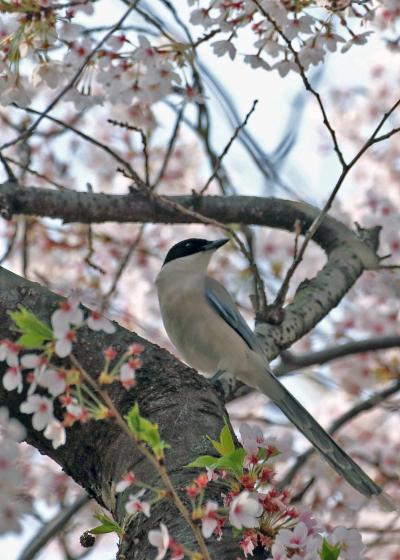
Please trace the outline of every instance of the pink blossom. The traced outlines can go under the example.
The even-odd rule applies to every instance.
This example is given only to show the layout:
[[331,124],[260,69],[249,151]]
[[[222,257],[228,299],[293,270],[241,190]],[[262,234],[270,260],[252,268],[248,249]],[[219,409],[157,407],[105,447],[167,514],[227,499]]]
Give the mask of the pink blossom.
[[122,478],[116,485],[115,491],[118,493],[123,491],[133,484],[135,484],[137,479],[133,471],[128,471],[128,472],[124,474]]
[[91,330],[96,331],[103,331],[109,334],[115,333],[116,328],[110,320],[103,316],[97,311],[92,311],[87,320],[87,325]]
[[121,366],[119,378],[124,388],[128,390],[133,387],[136,383],[136,369],[135,364],[136,366],[136,360],[130,360]]
[[170,539],[167,527],[162,523],[160,523],[160,530],[150,530],[148,534],[148,538],[150,543],[158,549],[158,554],[155,560],[162,560],[165,556],[169,547]]
[[276,538],[276,543],[280,545],[285,546],[292,549],[298,549],[303,547],[306,545],[308,534],[308,530],[306,525],[304,522],[300,522],[293,528],[295,529],[291,530],[284,528],[280,530]]
[[40,381],[40,384],[44,387],[46,387],[52,396],[57,396],[64,392],[66,388],[67,384],[66,385],[67,374],[64,370],[60,369],[55,370],[51,369],[45,369],[42,374]]
[[22,348],[18,345],[7,339],[3,339],[0,344],[0,362],[5,360],[7,364],[12,367],[17,367],[19,364],[19,353]]
[[83,313],[79,306],[79,301],[71,299],[62,301],[59,305],[59,308],[52,314],[51,319],[51,323],[54,331],[61,333],[70,330],[70,326],[73,325],[77,326],[83,322]]
[[54,420],[48,424],[44,432],[44,436],[48,439],[52,441],[52,445],[54,449],[56,449],[61,446],[65,444],[66,440],[66,431],[63,425],[58,420]]
[[250,528],[257,527],[259,523],[258,517],[262,514],[263,509],[257,497],[251,494],[247,491],[243,491],[231,501],[229,512],[229,519],[231,524],[239,530],[243,527]]
[[54,420],[53,411],[53,402],[46,397],[35,394],[29,396],[27,400],[20,405],[20,411],[26,414],[33,414],[32,423],[34,429],[40,431],[44,429],[49,424]]
[[345,560],[356,560],[360,559],[363,551],[365,550],[360,533],[355,529],[348,529],[340,526],[335,528],[332,534],[327,538],[331,544],[339,544],[341,547],[341,557]]
[[4,377],[3,375],[2,381],[4,388],[9,391],[12,391],[16,389],[18,393],[21,393],[23,389],[22,375],[19,367],[11,367],[6,370]]
[[64,358],[69,355],[72,351],[72,343],[76,338],[76,331],[72,330],[54,329],[55,343],[55,352],[60,358]]
[[134,495],[130,495],[125,505],[125,509],[129,514],[142,513],[148,517],[150,517],[150,503],[147,501],[140,500],[141,496],[145,493],[145,488],[138,493]]
[[207,538],[211,537],[212,534],[216,528],[218,524],[217,515],[218,508],[218,504],[214,501],[209,500],[206,504],[204,510],[204,515],[202,518],[202,532],[204,537]]

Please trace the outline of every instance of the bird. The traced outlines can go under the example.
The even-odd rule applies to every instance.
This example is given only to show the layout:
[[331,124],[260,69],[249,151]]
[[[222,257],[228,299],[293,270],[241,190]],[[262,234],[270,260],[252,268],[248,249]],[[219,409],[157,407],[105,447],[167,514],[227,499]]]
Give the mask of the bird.
[[376,498],[383,509],[390,511],[396,509],[391,499],[332,438],[276,377],[269,366],[261,341],[252,331],[238,309],[233,298],[221,283],[206,274],[211,257],[216,251],[231,240],[225,238],[212,241],[199,238],[190,238],[180,241],[171,247],[156,278],[156,287],[162,319],[167,335],[186,363],[207,376],[213,375],[215,379],[226,373],[266,395],[286,416],[320,453],[334,470],[359,492],[369,498]]

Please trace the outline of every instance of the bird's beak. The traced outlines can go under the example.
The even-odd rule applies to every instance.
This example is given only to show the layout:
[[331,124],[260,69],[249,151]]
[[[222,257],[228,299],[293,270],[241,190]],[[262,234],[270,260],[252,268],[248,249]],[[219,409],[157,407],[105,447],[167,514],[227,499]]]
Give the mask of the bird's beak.
[[205,245],[204,245],[203,249],[204,251],[215,250],[226,244],[226,243],[230,241],[230,239],[225,238],[223,239],[222,239],[210,242]]

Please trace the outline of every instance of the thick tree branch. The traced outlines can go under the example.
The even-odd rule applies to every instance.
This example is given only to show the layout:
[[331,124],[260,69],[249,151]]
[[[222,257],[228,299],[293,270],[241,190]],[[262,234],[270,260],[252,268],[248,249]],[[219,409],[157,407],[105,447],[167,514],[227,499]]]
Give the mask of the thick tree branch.
[[290,352],[285,352],[281,354],[281,363],[274,368],[274,373],[279,376],[314,365],[319,365],[347,356],[359,353],[376,351],[400,347],[400,336],[388,336],[374,337],[369,339],[352,341],[344,344],[340,344],[317,351],[301,355],[297,355]]
[[[172,445],[172,450],[167,453],[166,465],[175,488],[184,500],[184,489],[195,473],[183,467],[197,456],[211,451],[206,435],[217,437],[227,413],[210,383],[182,364],[166,351],[119,327],[114,335],[108,335],[83,328],[79,332],[75,353],[79,361],[92,376],[98,375],[103,367],[102,350],[111,344],[118,351],[123,351],[132,343],[139,342],[144,345],[143,366],[138,372],[137,388],[128,392],[119,383],[110,385],[107,392],[120,412],[124,415],[134,402],[138,402],[143,415],[158,423],[162,437]],[[132,469],[140,479],[153,486],[160,486],[158,475],[124,433],[111,421],[93,421],[67,429],[67,443],[55,451],[42,434],[32,429],[31,415],[21,414],[18,406],[26,397],[26,387],[21,395],[6,391],[0,382],[0,406],[8,406],[11,414],[23,423],[27,431],[27,441],[61,465],[64,471],[86,490],[88,494],[112,512],[119,523],[123,524],[125,513],[124,504],[130,491],[115,495],[115,485],[126,471]],[[46,323],[61,298],[38,285],[0,268],[0,338],[14,338],[8,312],[20,304],[33,311]],[[154,548],[149,545],[147,538],[148,530],[155,527],[162,519],[176,539],[192,549],[196,549],[192,534],[170,501],[154,505],[151,520],[136,518],[130,524],[118,551],[128,560],[144,560],[154,556]],[[232,558],[238,546],[227,534],[221,543],[210,543],[210,555],[215,558]],[[0,363],[0,378],[7,366]]]
[[[319,214],[319,210],[307,204],[279,199],[242,196],[223,197],[215,196],[175,196],[165,197],[166,201],[141,190],[134,190],[126,195],[110,195],[71,191],[58,191],[47,189],[21,188],[10,182],[0,185],[0,212],[9,217],[15,214],[22,214],[60,218],[67,222],[96,223],[105,221],[146,223],[202,223],[202,218],[216,220],[222,223],[237,223],[268,226],[293,231],[296,223],[300,224],[300,231],[304,233]],[[279,308],[267,309],[267,313],[257,317],[257,332],[265,343],[266,356],[271,360],[309,331],[338,304],[365,269],[373,269],[379,267],[379,259],[376,255],[380,228],[367,231],[360,231],[357,235],[343,224],[329,216],[325,216],[312,239],[327,253],[328,261],[316,277],[300,285],[292,303],[283,310]],[[186,214],[179,207],[191,211]]]

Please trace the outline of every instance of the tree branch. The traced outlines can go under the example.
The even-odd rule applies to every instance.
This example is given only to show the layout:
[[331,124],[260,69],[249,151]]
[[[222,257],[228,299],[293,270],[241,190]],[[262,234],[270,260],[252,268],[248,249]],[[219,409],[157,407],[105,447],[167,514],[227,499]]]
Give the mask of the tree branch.
[[73,516],[91,500],[86,493],[81,493],[70,506],[65,507],[53,518],[40,528],[36,535],[28,543],[19,556],[18,560],[33,560],[38,552],[45,547],[50,540],[63,530]]
[[279,376],[285,375],[293,371],[301,369],[318,364],[320,365],[337,359],[343,357],[358,353],[375,351],[393,348],[400,347],[400,336],[389,336],[375,337],[364,340],[358,340],[326,348],[320,351],[313,352],[302,355],[296,355],[289,352],[285,352],[281,354],[281,363],[274,368],[274,373]]
[[[307,204],[279,199],[242,196],[223,197],[213,196],[194,197],[188,196],[155,197],[142,190],[134,190],[128,195],[108,195],[101,193],[93,193],[30,188],[20,188],[13,183],[7,182],[0,186],[0,211],[5,217],[20,214],[60,218],[67,222],[96,223],[108,221],[146,223],[216,223],[230,224],[234,223],[260,225],[292,231],[296,222],[300,224],[300,233],[304,233],[319,214],[319,210]],[[257,334],[264,340],[267,359],[271,360],[308,332],[337,305],[365,269],[375,269],[379,267],[379,259],[376,254],[380,228],[359,231],[357,235],[340,222],[329,216],[325,216],[313,239],[327,253],[328,261],[315,278],[305,281],[299,286],[292,303],[283,309],[267,308],[266,312],[257,316]]]

